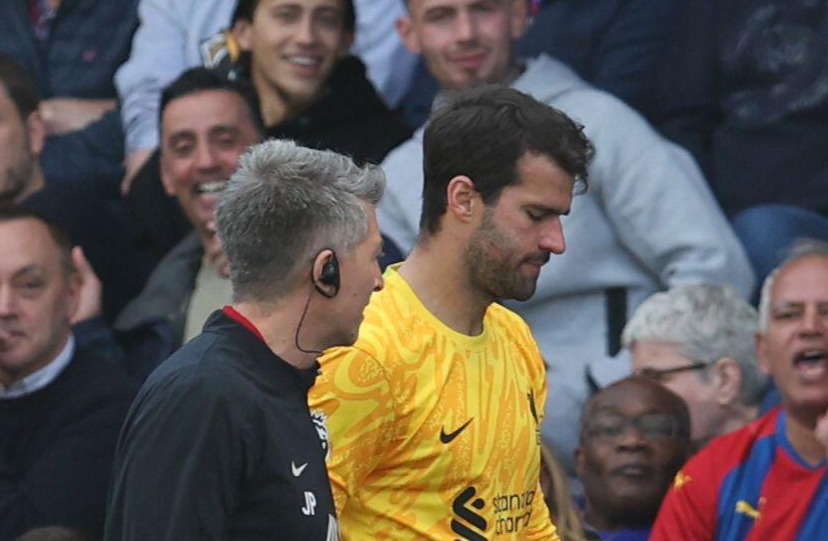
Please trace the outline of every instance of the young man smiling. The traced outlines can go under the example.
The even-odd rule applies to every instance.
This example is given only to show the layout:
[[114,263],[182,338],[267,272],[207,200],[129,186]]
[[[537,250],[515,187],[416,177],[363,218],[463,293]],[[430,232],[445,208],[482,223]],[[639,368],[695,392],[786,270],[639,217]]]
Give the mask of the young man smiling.
[[379,162],[393,148],[406,138],[409,132],[387,107],[366,76],[365,67],[359,59],[349,53],[354,37],[356,17],[353,0],[240,0],[233,17],[232,33],[240,49],[237,71],[251,80],[259,97],[261,114],[268,136],[294,139],[314,148],[335,150],[349,155],[360,161]]

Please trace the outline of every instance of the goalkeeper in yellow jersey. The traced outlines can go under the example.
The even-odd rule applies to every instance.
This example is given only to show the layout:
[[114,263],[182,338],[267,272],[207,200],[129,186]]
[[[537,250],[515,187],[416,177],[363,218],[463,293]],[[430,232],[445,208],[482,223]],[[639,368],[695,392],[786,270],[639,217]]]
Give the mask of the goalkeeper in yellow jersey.
[[534,292],[540,270],[550,257],[566,249],[560,217],[569,212],[573,194],[586,188],[586,169],[593,149],[578,125],[560,112],[510,88],[488,86],[456,93],[437,108],[425,130],[423,209],[418,243],[404,262],[385,271],[385,288],[372,296],[355,346],[330,350],[321,359],[322,374],[311,392],[311,409],[319,431],[328,435],[328,467],[343,539],[443,540],[558,539],[539,488],[540,430],[547,390],[544,363],[527,324],[518,316],[495,302],[499,299],[528,299]]

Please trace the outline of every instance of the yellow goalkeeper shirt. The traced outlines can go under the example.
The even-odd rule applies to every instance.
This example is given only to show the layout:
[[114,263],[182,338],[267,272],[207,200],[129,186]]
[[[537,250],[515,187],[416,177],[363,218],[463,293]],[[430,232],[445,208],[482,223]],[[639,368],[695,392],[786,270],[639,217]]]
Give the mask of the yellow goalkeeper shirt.
[[449,329],[426,309],[394,267],[385,273],[385,288],[371,297],[355,346],[330,350],[321,358],[322,373],[310,393],[310,406],[321,431],[327,426],[329,472],[343,539],[443,540],[558,539],[539,488],[540,428],[546,395],[546,380],[543,361],[529,328],[519,316],[495,303],[486,312],[482,334],[470,337]]

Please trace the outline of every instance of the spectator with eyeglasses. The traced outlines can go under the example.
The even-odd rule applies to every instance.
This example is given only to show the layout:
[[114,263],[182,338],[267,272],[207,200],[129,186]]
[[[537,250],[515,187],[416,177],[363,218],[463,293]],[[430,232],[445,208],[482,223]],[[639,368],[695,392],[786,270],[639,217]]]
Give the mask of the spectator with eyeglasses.
[[741,429],[715,439],[683,466],[662,505],[652,531],[651,541],[825,540],[828,529],[828,431],[826,426],[828,411],[828,244],[806,239],[794,246],[787,259],[766,278],[762,287],[759,307],[760,325],[756,340],[757,354],[761,369],[774,379],[782,404]]
[[659,382],[683,398],[688,406],[691,418],[691,437],[698,450],[714,437],[731,432],[754,420],[764,409],[762,402],[767,395],[768,380],[758,367],[754,337],[758,329],[758,316],[756,310],[727,286],[705,283],[698,283],[678,287],[650,296],[636,311],[624,329],[621,342],[630,352],[634,372]]
[[586,527],[596,530],[600,539],[618,541],[645,541],[663,498],[674,476],[693,451],[690,436],[690,416],[687,406],[679,396],[653,380],[644,376],[631,376],[602,389],[588,401],[583,412],[579,445],[575,453],[577,473],[583,484],[585,500],[584,521]]

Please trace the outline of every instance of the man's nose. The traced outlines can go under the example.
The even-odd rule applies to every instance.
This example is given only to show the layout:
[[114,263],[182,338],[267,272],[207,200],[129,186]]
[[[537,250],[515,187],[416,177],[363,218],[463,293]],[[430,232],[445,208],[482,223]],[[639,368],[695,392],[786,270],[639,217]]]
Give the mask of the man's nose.
[[17,301],[11,286],[7,285],[2,285],[0,288],[0,317],[4,317],[12,315],[16,312]]
[[455,33],[456,37],[459,41],[468,42],[474,40],[476,33],[475,23],[473,18],[468,12],[461,12],[457,18],[457,23],[455,26]]
[[565,238],[561,221],[559,217],[555,217],[554,219],[550,219],[548,223],[543,230],[539,242],[539,246],[542,250],[556,254],[561,254],[565,252],[566,246]]
[[311,45],[315,43],[317,39],[316,32],[316,28],[313,22],[312,16],[306,14],[298,24],[296,32],[296,42],[305,45]]
[[212,169],[216,167],[218,163],[218,161],[215,149],[209,143],[199,143],[196,148],[196,166],[200,169],[206,170],[207,169]]

